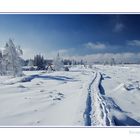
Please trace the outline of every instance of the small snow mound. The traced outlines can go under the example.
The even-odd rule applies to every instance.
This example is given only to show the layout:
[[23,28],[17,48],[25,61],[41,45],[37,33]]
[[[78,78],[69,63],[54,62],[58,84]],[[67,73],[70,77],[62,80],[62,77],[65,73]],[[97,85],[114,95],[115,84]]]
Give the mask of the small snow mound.
[[124,86],[123,86],[125,90],[129,91],[134,90],[140,90],[139,81],[135,81],[133,82],[124,84]]

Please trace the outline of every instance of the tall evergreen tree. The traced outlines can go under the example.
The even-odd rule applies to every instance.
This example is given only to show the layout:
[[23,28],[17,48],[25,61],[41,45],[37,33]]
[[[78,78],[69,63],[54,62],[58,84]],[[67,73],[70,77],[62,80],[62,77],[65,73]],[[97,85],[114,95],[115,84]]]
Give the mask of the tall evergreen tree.
[[34,58],[34,66],[37,66],[37,69],[40,70],[44,70],[45,68],[45,62],[44,57],[40,55],[36,55]]

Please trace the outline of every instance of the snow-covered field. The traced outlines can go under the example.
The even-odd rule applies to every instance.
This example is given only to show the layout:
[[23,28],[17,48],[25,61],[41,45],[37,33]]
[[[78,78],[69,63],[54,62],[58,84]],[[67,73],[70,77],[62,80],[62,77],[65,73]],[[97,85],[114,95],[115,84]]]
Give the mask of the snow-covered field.
[[114,126],[118,126],[122,125],[127,126],[140,126],[140,84],[139,86],[140,78],[140,66],[138,65],[113,66],[93,65],[93,68],[86,68],[83,66],[76,66],[71,68],[70,71],[45,72],[41,71],[24,71],[25,76],[21,77],[15,78],[4,76],[0,76],[0,126]]

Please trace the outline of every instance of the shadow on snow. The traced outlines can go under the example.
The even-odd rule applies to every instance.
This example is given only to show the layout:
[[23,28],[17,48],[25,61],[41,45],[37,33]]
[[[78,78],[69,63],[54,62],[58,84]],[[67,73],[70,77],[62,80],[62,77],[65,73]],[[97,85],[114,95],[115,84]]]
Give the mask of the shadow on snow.
[[53,80],[66,81],[71,81],[72,82],[77,80],[75,80],[72,78],[71,78],[64,76],[56,76],[42,75],[30,75],[32,76],[25,77],[20,81],[23,82],[29,82],[36,78],[40,78],[46,80]]

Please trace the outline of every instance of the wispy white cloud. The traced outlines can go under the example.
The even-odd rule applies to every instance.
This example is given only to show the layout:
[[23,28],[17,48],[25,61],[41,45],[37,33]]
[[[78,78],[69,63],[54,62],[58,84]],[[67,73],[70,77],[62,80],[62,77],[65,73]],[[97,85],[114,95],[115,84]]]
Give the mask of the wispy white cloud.
[[85,46],[85,47],[90,49],[94,49],[92,50],[96,49],[97,51],[97,49],[101,50],[106,48],[106,44],[98,42],[94,43],[93,42],[89,42],[83,45]]
[[132,41],[127,41],[127,45],[132,46],[140,46],[140,40],[130,40]]

